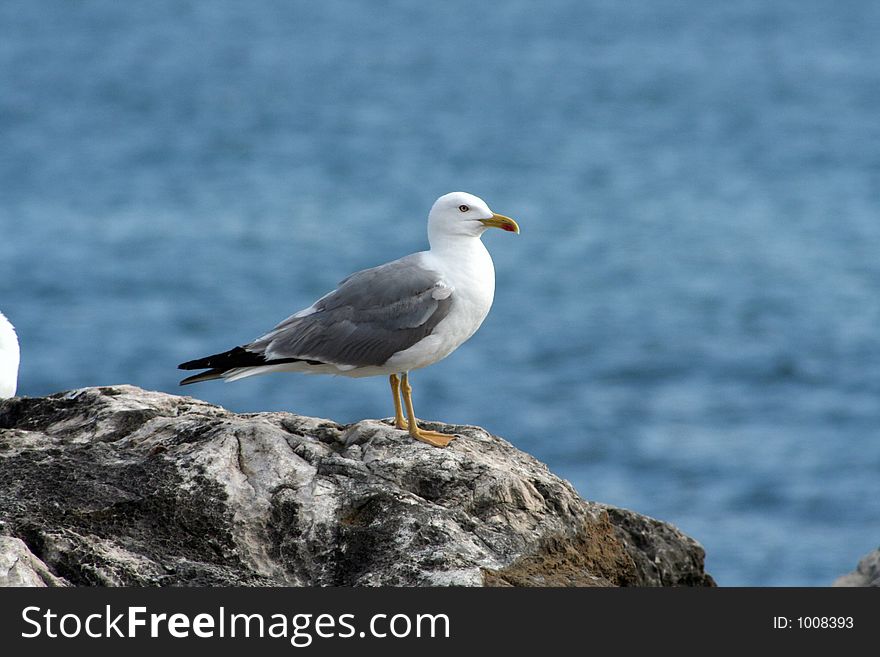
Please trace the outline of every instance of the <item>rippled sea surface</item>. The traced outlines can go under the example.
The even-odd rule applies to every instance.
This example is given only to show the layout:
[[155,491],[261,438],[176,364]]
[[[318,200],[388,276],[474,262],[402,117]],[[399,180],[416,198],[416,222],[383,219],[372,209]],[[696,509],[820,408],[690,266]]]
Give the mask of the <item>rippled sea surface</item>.
[[347,422],[392,414],[386,381],[280,375],[179,389],[177,363],[246,342],[324,293],[350,272],[425,248],[425,216],[435,197],[458,188],[475,193],[522,224],[520,237],[494,230],[484,236],[498,270],[495,306],[478,334],[445,361],[413,375],[417,408],[422,417],[481,425],[544,460],[587,498],[624,506],[673,523],[706,546],[707,568],[722,585],[828,585],[880,542],[880,378],[880,4],[873,2],[643,2],[580,1],[308,3],[56,1],[0,3],[0,307],[19,328],[23,352],[20,394],[34,396],[82,386],[121,383],[200,397],[238,411],[288,410]]

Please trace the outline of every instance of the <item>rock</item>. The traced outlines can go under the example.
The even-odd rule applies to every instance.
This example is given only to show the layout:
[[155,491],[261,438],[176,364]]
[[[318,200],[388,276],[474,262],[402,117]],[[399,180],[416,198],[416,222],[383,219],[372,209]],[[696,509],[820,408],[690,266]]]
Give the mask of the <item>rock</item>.
[[365,585],[566,586],[712,586],[713,579],[703,571],[703,548],[670,525],[624,510],[586,501],[536,459],[478,427],[432,424],[429,428],[461,435],[446,450],[416,442],[383,421],[367,420],[351,425],[286,413],[235,414],[196,399],[146,391],[129,385],[75,390],[42,398],[18,398],[0,402],[0,534],[5,534],[2,565],[22,554],[27,565],[13,582],[115,586],[228,585],[360,586]]
[[872,552],[864,556],[859,562],[855,571],[842,576],[838,578],[833,582],[832,586],[839,587],[880,587],[880,547]]
[[0,536],[0,587],[49,587],[68,586],[67,582],[53,575],[46,564],[30,552],[26,544],[19,539],[8,536]]

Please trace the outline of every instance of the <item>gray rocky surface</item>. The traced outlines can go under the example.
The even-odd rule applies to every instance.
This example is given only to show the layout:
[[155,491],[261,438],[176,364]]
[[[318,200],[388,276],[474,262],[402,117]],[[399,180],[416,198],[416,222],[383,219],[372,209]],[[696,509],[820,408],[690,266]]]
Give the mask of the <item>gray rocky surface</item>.
[[880,586],[880,547],[864,556],[859,562],[855,571],[844,575],[838,578],[834,581],[833,586],[840,587],[876,587]]
[[7,536],[0,536],[0,587],[49,587],[68,586],[67,582],[53,575],[46,564],[30,552],[26,544],[18,538]]
[[673,586],[714,585],[703,569],[703,548],[670,525],[626,510],[586,501],[534,458],[478,427],[428,424],[428,428],[460,435],[446,450],[415,442],[383,421],[366,420],[345,427],[328,420],[283,413],[237,414],[195,399],[123,386],[78,389],[42,398],[17,398],[0,402],[0,568],[7,584],[80,586],[253,585]]

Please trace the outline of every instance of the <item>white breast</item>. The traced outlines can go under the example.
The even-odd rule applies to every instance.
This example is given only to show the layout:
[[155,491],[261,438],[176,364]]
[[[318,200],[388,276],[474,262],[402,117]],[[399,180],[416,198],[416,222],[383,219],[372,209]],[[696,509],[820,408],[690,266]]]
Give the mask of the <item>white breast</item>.
[[460,244],[458,249],[437,252],[433,250],[422,254],[425,266],[439,272],[443,277],[444,283],[452,289],[452,304],[448,315],[438,324],[430,335],[412,347],[393,356],[383,367],[396,371],[406,371],[421,368],[443,359],[473,335],[482,323],[490,310],[494,297],[495,279],[494,268],[490,255],[478,238]]

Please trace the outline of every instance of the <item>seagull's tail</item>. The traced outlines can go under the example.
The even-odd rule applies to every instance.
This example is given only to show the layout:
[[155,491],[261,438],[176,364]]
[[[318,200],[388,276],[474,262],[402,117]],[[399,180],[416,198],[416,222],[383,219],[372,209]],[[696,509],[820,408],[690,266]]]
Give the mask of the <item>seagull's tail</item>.
[[[270,366],[302,361],[304,359],[290,358],[267,360],[263,354],[251,351],[239,346],[228,351],[189,361],[178,365],[179,369],[187,370],[206,369],[209,370],[186,378],[180,381],[180,385],[184,385],[222,378],[232,375],[228,380],[234,380],[243,376],[238,373],[244,370],[252,370],[271,371],[276,368]],[[310,363],[314,361],[303,361]]]

